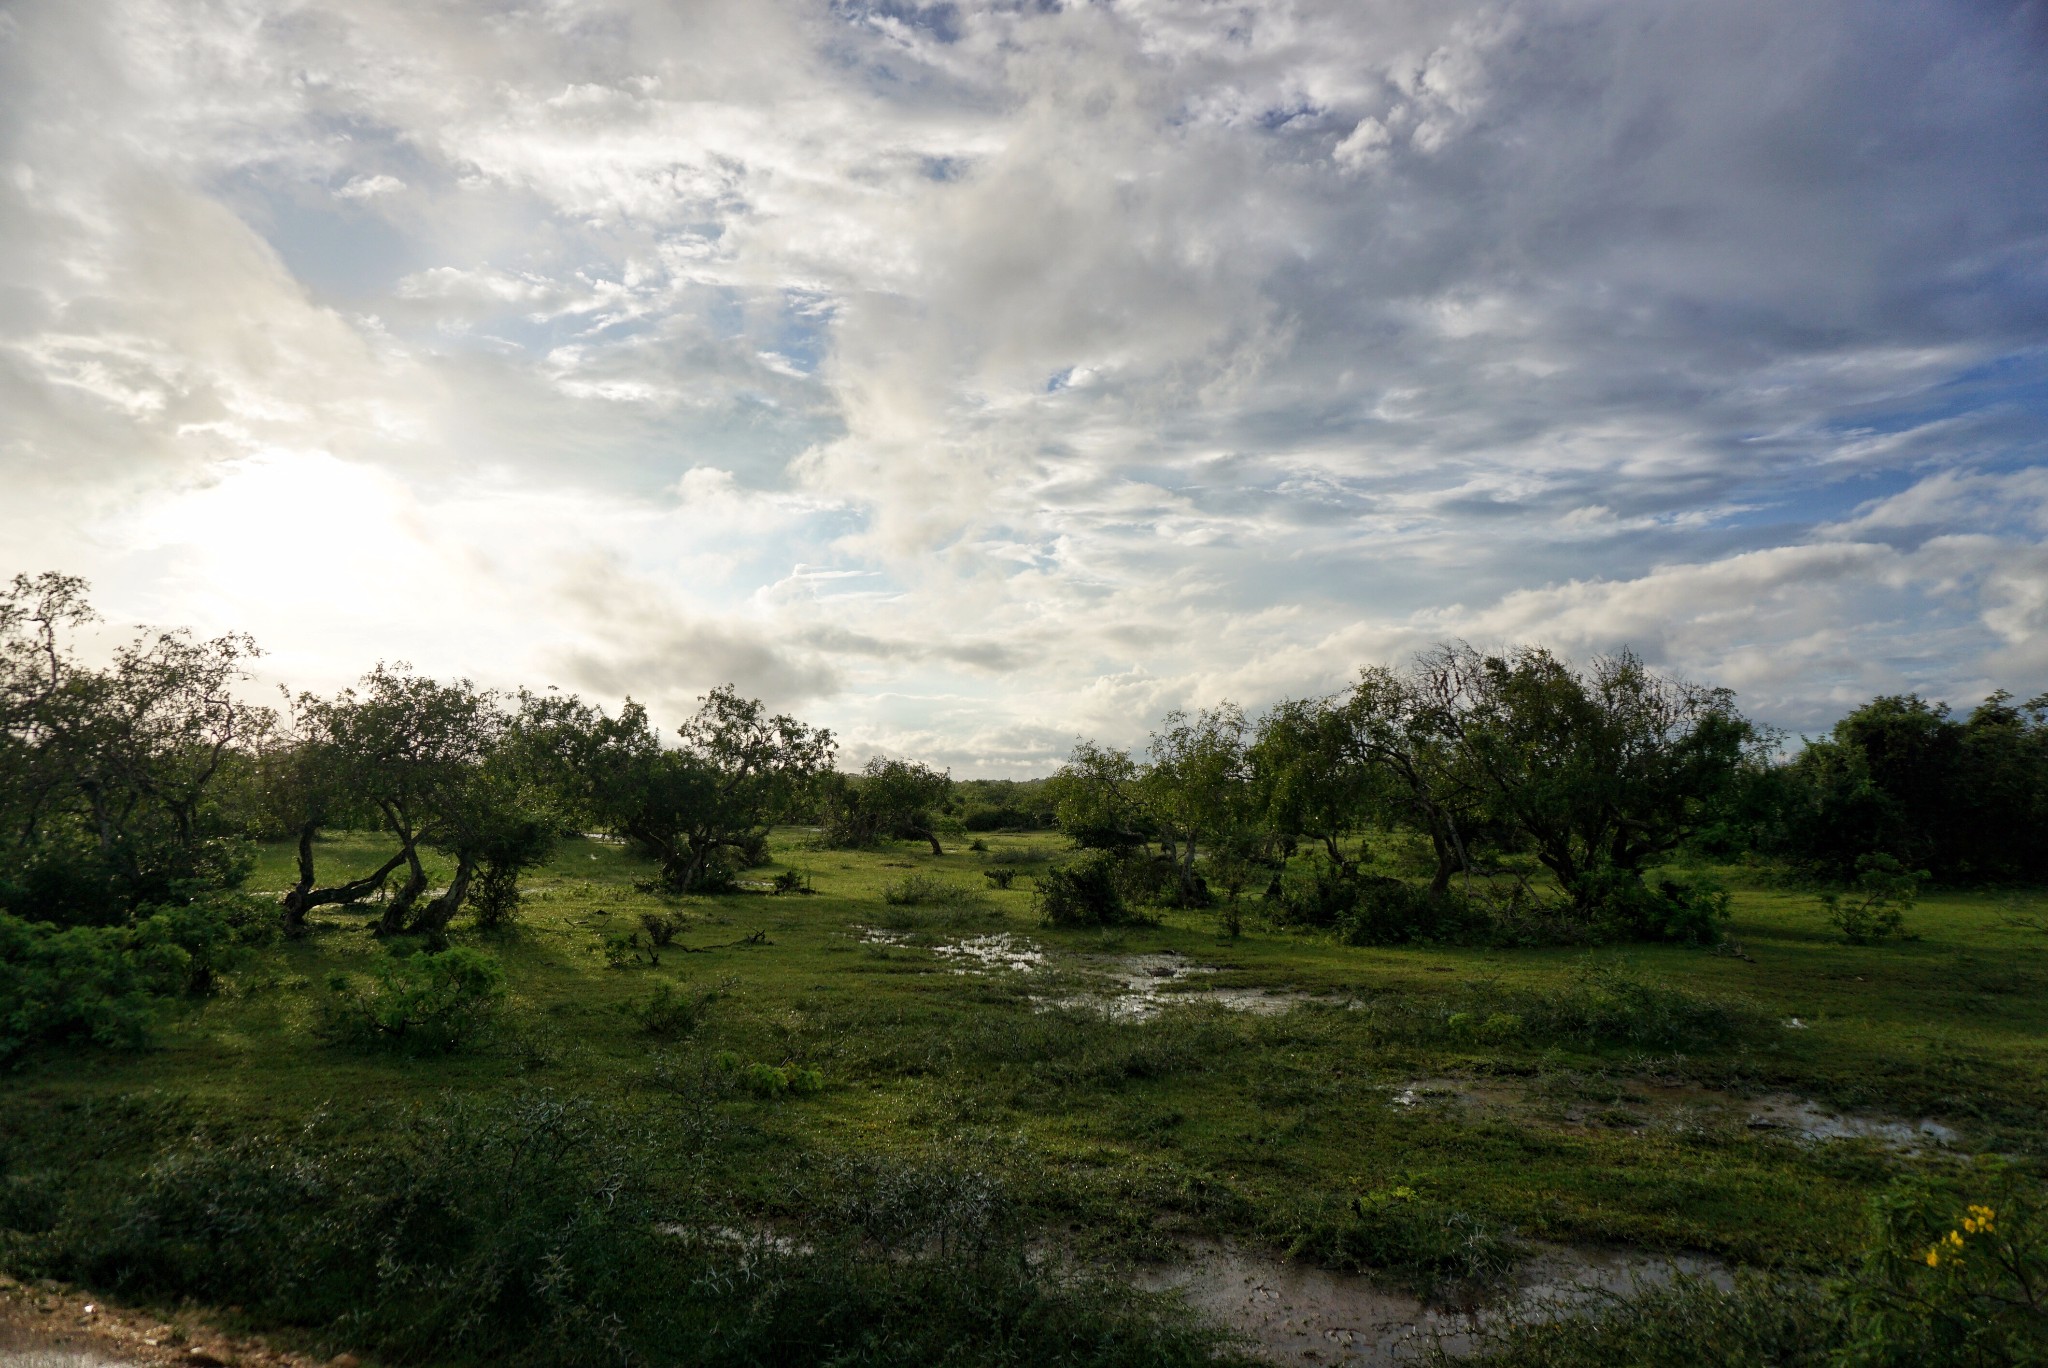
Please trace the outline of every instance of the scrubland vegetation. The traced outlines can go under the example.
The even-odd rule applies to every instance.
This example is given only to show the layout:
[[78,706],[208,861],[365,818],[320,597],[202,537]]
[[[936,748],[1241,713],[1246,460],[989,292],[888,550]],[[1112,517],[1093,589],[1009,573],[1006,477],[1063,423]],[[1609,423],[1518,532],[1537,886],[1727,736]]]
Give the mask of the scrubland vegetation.
[[[2048,1356],[2048,999],[2048,727],[2043,705],[1995,697],[1962,719],[1915,698],[1876,699],[1821,738],[1790,747],[1744,718],[1731,694],[1662,677],[1629,656],[1576,666],[1543,652],[1443,648],[1326,698],[1166,717],[1142,754],[1086,741],[1045,781],[961,781],[908,758],[839,773],[832,736],[723,689],[665,736],[635,704],[613,715],[556,690],[506,696],[381,665],[351,691],[252,708],[236,690],[252,642],[147,635],[96,668],[73,653],[84,586],[48,575],[0,596],[0,1266],[142,1300],[199,1299],[280,1336],[402,1363],[1156,1363],[1240,1362],[1263,1351],[1134,1276],[1222,1242],[1269,1260],[1350,1273],[1437,1308],[1487,1308],[1466,1351],[1500,1364],[2011,1364]],[[1719,1271],[1553,1308],[1516,1292],[1544,1252],[1589,1248],[1690,1256]]]

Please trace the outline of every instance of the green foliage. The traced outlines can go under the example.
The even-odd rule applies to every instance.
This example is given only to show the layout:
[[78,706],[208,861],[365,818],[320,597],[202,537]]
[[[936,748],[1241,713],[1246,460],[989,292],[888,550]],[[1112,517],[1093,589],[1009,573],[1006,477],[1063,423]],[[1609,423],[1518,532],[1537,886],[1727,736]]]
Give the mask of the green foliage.
[[133,927],[57,927],[0,914],[0,1063],[36,1045],[86,1040],[101,1046],[136,1048],[147,1042],[162,999],[211,993],[221,974],[244,960],[250,949],[276,939],[276,909],[252,897],[218,893],[192,904],[151,909]]
[[1289,862],[1279,879],[1277,892],[1268,892],[1268,917],[1279,925],[1331,929],[1346,943],[1357,945],[1394,945],[1412,943],[1474,943],[1486,940],[1490,924],[1483,910],[1453,891],[1435,895],[1395,878],[1366,874],[1331,860],[1320,849]]
[[877,756],[868,761],[858,778],[829,774],[821,787],[822,845],[843,848],[867,848],[885,837],[922,839],[930,843],[935,854],[940,853],[935,814],[947,806],[954,786],[949,772],[936,770],[912,760],[893,760]]
[[1310,1206],[1301,1216],[1288,1246],[1289,1255],[1340,1270],[1393,1275],[1428,1299],[1456,1290],[1468,1293],[1500,1285],[1525,1254],[1521,1245],[1497,1223],[1425,1196],[1402,1184],[1366,1192],[1340,1204],[1324,1201]]
[[1860,857],[1855,885],[1845,893],[1828,891],[1819,895],[1820,906],[1829,923],[1842,933],[1846,942],[1853,945],[1876,945],[1904,936],[1904,914],[1913,908],[1924,873],[1905,870],[1894,857],[1879,854]]
[[2048,1218],[2038,1185],[1994,1163],[1947,1174],[1920,1174],[1900,1179],[1869,1202],[1867,1236],[1855,1271],[1826,1285],[1787,1271],[1742,1270],[1726,1290],[1703,1278],[1685,1277],[1572,1306],[1541,1303],[1513,1310],[1478,1331],[1478,1354],[1454,1359],[1439,1348],[1429,1359],[1438,1368],[1461,1362],[1484,1368],[1632,1368],[1636,1365],[1713,1368],[1728,1364],[1770,1364],[1793,1368],[2017,1368],[2048,1362]]
[[678,912],[650,911],[639,914],[639,922],[650,946],[657,950],[668,947],[688,924],[688,918]]
[[820,777],[828,773],[835,743],[829,730],[811,728],[786,715],[768,715],[760,701],[742,698],[729,684],[702,696],[698,711],[678,729],[675,747],[663,746],[640,704],[628,703],[615,720],[592,715],[589,770],[590,809],[659,862],[663,885],[675,892],[724,892],[736,886],[738,872],[766,862],[766,826],[807,804]]
[[[1025,1228],[1000,1180],[982,1170],[890,1157],[851,1156],[820,1163],[792,1186],[814,1221],[804,1242],[779,1239],[743,1210],[659,1192],[664,1170],[703,1161],[702,1136],[657,1130],[627,1112],[541,1093],[485,1102],[457,1099],[384,1113],[355,1141],[326,1124],[228,1139],[191,1131],[87,1183],[14,1183],[0,1217],[37,1231],[21,1249],[36,1270],[138,1298],[237,1304],[254,1320],[302,1327],[320,1341],[395,1362],[566,1368],[605,1363],[737,1368],[774,1363],[833,1363],[884,1368],[1057,1363],[1074,1368],[1184,1368],[1217,1363],[1217,1337],[1106,1279],[1048,1269],[1026,1257]],[[787,1076],[786,1093],[814,1087],[807,1069]]]
[[952,908],[967,908],[979,906],[986,901],[985,894],[937,875],[921,871],[915,871],[884,885],[881,891],[882,902],[892,906],[911,907],[926,906]]
[[121,930],[86,927],[59,928],[47,923],[31,923],[0,912],[0,1062],[10,1061],[33,1046],[83,1040],[104,1046],[135,1048],[146,1042],[156,1013],[149,978],[127,950],[127,937]]
[[983,871],[984,878],[996,889],[1006,890],[1010,888],[1018,872],[1015,868],[1005,866],[989,867]]
[[719,994],[711,989],[687,991],[667,982],[657,986],[649,999],[633,1010],[634,1020],[642,1033],[660,1040],[671,1041],[691,1035],[704,1020],[711,1005],[717,1001]]
[[776,896],[799,895],[813,895],[816,891],[811,878],[807,872],[795,869],[787,869],[776,872],[771,881],[771,893]]
[[749,1061],[730,1051],[722,1051],[713,1057],[713,1067],[734,1079],[741,1089],[758,1098],[766,1100],[788,1095],[811,1096],[823,1091],[824,1081],[821,1071],[792,1064],[779,1066]]
[[1121,878],[1122,859],[1111,849],[1088,849],[1036,876],[1034,898],[1036,909],[1047,924],[1060,927],[1117,925],[1133,919],[1124,897]]
[[1813,1282],[1791,1274],[1743,1270],[1725,1290],[1706,1278],[1680,1275],[1663,1284],[1640,1286],[1628,1294],[1601,1296],[1562,1305],[1544,1302],[1512,1309],[1476,1326],[1476,1353],[1453,1354],[1435,1346],[1425,1360],[1432,1368],[1699,1368],[1728,1368],[1732,1365],[1770,1365],[1774,1368],[1828,1368],[1840,1333],[1840,1311]]
[[508,991],[505,972],[496,959],[484,952],[464,947],[381,960],[366,983],[337,975],[330,983],[331,992],[321,1024],[322,1033],[331,1041],[357,1049],[386,1049],[420,1054],[447,1053],[474,1041],[494,1020]]
[[1592,938],[1606,940],[1667,941],[1708,946],[1718,941],[1729,915],[1730,900],[1725,890],[1713,880],[1703,878],[1685,882],[1662,878],[1652,887],[1637,871],[1596,864],[1583,872],[1574,890],[1574,904]]
[[2037,1185],[1993,1163],[1956,1176],[1921,1175],[1900,1180],[1869,1203],[1869,1234],[1859,1269],[1837,1288],[1848,1314],[1847,1342],[1836,1360],[1841,1368],[1901,1368],[1929,1364],[2018,1365],[2048,1363],[2048,1208]]
[[1741,1006],[1666,984],[1617,963],[1582,965],[1562,986],[1514,1002],[1530,1033],[1545,1038],[1668,1051],[1696,1050],[1728,1042],[1749,1026],[1752,1014]]
[[1946,707],[1914,695],[1878,697],[1847,715],[1823,738],[1810,741],[1782,774],[1777,829],[1767,848],[1823,879],[1852,880],[1871,856],[1888,856],[1904,867],[1927,869],[1937,881],[2040,879],[2048,874],[2048,846],[2039,835],[2048,819],[2048,694],[2020,705],[2000,690],[1960,721]]

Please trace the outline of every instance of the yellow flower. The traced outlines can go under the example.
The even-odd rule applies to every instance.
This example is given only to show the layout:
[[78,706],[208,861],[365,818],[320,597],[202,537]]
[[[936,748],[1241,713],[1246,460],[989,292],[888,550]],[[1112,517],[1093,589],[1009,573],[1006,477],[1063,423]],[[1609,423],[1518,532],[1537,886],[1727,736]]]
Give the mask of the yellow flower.
[[1925,1262],[1930,1267],[1936,1267],[1939,1263],[1939,1251],[1938,1247],[1930,1247],[1925,1256]]
[[1946,1236],[1946,1243],[1959,1251],[1964,1245],[1964,1240],[1959,1232],[1953,1230]]

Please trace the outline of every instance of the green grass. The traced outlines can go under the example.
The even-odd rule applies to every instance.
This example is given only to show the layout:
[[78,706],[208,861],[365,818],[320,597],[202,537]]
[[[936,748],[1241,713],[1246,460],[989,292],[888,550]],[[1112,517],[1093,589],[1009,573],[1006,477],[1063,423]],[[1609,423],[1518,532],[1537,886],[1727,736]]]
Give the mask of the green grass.
[[[0,1080],[3,1135],[55,1134],[91,1109],[154,1093],[219,1127],[284,1130],[323,1108],[332,1128],[371,1127],[387,1107],[545,1086],[653,1115],[710,1118],[723,1138],[687,1181],[733,1194],[761,1220],[798,1227],[815,1214],[802,1175],[857,1156],[966,1155],[1003,1179],[1031,1221],[1069,1247],[1108,1258],[1160,1252],[1176,1234],[1210,1234],[1312,1252],[1358,1199],[1407,1188],[1428,1211],[1458,1211],[1523,1237],[1706,1251],[1737,1262],[1829,1270],[1856,1245],[1864,1199],[1910,1160],[1860,1142],[1813,1147],[1744,1126],[1734,1110],[1690,1128],[1659,1124],[1658,1099],[1779,1093],[1954,1125],[1972,1148],[2039,1160],[2048,1136],[2048,936],[2010,921],[2048,908],[2038,894],[1934,894],[1907,917],[1916,941],[1864,949],[1839,943],[1811,896],[1724,874],[1735,891],[1731,935],[1748,958],[1674,946],[1579,950],[1369,949],[1256,928],[1225,942],[1215,912],[1164,912],[1155,924],[1101,932],[1040,927],[1027,872],[1059,848],[1056,836],[988,836],[989,851],[817,851],[789,829],[776,833],[774,866],[807,872],[816,895],[667,898],[634,888],[654,871],[618,845],[575,839],[530,880],[514,926],[488,937],[458,922],[453,938],[501,957],[511,982],[504,1029],[480,1048],[432,1058],[356,1054],[319,1041],[312,1028],[329,980],[388,955],[361,913],[322,908],[309,939],[264,950],[214,997],[181,1010],[147,1053],[37,1055]],[[1555,1004],[1612,967],[1720,1008],[1735,1027],[1649,1047],[1538,1028],[1486,1033],[1449,1023],[1473,1004]],[[1324,1000],[1268,1018],[1192,1005],[1134,1024],[1043,1002],[1082,990],[1105,955],[1172,951],[1217,968],[1200,986],[1300,990]],[[706,1094],[690,1083],[716,1057],[822,1074],[817,1095]],[[997,931],[1029,938],[1049,955],[1037,974],[965,973],[930,946]],[[683,913],[687,924],[657,964],[609,969],[601,947],[653,911]],[[1392,1092],[1418,1079],[1463,1079],[1523,1100],[1490,1107],[1393,1106]],[[682,1039],[655,1038],[636,1013],[665,985],[717,994]],[[322,880],[374,869],[384,848],[371,837],[340,836],[321,845]],[[920,873],[973,891],[959,906],[889,906],[882,892]],[[291,881],[290,850],[266,848],[249,887],[280,890]],[[990,865],[1026,870],[1006,891],[980,877]],[[894,944],[863,942],[864,928],[893,928]],[[768,942],[689,953],[758,933]]]

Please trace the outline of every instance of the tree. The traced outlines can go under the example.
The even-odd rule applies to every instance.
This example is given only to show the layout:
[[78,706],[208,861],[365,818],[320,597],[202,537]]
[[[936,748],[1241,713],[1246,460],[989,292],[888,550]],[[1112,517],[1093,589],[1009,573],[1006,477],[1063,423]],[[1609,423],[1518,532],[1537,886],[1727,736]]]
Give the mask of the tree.
[[1151,764],[1139,784],[1149,812],[1159,824],[1169,855],[1175,857],[1182,899],[1189,904],[1207,901],[1195,867],[1199,844],[1218,842],[1245,824],[1251,811],[1246,760],[1246,719],[1237,705],[1226,702],[1190,715],[1178,709],[1168,714],[1150,741]]
[[1058,826],[1079,847],[1124,850],[1147,845],[1152,830],[1140,792],[1140,770],[1129,751],[1078,740],[1068,760],[1047,782],[1046,787]]
[[1532,840],[1538,858],[1583,912],[1604,912],[1615,901],[1637,906],[1644,866],[1675,848],[1708,821],[1745,766],[1759,759],[1769,740],[1736,710],[1731,692],[1659,676],[1631,652],[1596,659],[1582,674],[1540,647],[1488,655],[1459,644],[1440,647],[1422,657],[1418,667],[1428,686],[1430,720],[1455,747],[1457,763],[1488,803]]
[[11,907],[68,921],[118,921],[143,904],[179,901],[196,891],[236,883],[248,867],[237,835],[216,802],[215,785],[238,742],[264,713],[240,702],[232,691],[257,649],[249,637],[231,634],[204,641],[184,631],[145,632],[115,650],[109,665],[96,669],[80,664],[71,638],[94,618],[83,581],[66,575],[17,576],[0,595],[0,815],[6,819],[7,871],[0,897]]
[[461,679],[448,685],[413,672],[408,666],[379,664],[353,689],[343,691],[325,711],[325,726],[339,766],[340,782],[363,801],[397,842],[396,860],[406,865],[409,877],[386,907],[377,932],[388,935],[404,930],[429,882],[419,853],[422,846],[450,848],[458,857],[457,884],[422,916],[421,929],[437,935],[460,902],[479,856],[473,835],[482,822],[475,786],[480,782],[484,762],[507,724],[495,695]]
[[1352,865],[1339,844],[1339,838],[1359,828],[1374,790],[1373,775],[1358,753],[1351,717],[1329,699],[1302,699],[1282,701],[1260,720],[1246,757],[1257,805],[1269,827],[1287,842],[1302,836],[1321,843],[1334,866],[1348,871]]
[[935,830],[934,812],[945,807],[954,787],[950,774],[911,760],[892,760],[877,756],[868,761],[856,781],[836,774],[827,777],[824,801],[827,836],[833,843],[857,848],[868,846],[885,836],[926,840],[935,856],[945,854]]
[[736,868],[760,861],[768,827],[800,804],[830,763],[836,746],[829,730],[811,728],[786,715],[767,715],[763,703],[743,698],[728,684],[701,697],[699,711],[679,729],[675,748],[663,747],[640,705],[629,702],[618,718],[604,722],[595,767],[597,805],[615,831],[633,840],[661,863],[665,884],[679,892],[728,884]]
[[308,914],[318,906],[353,904],[375,893],[407,856],[402,848],[372,874],[326,887],[317,886],[315,843],[321,831],[337,822],[367,817],[369,811],[350,787],[343,759],[330,728],[333,705],[308,693],[287,701],[287,711],[251,739],[250,782],[260,826],[296,841],[296,879],[282,899],[284,933],[295,937],[305,933]]

